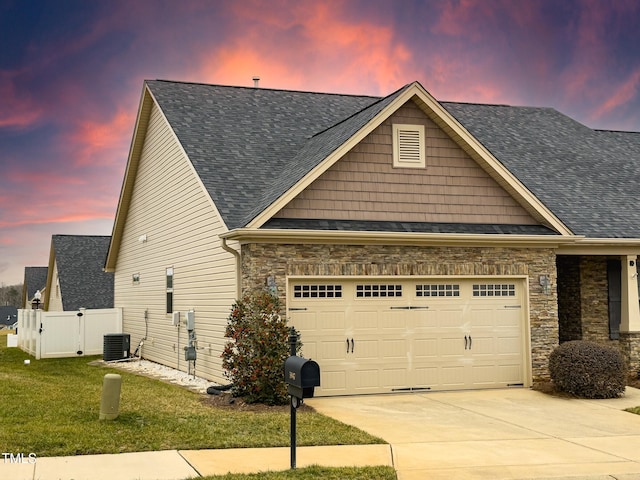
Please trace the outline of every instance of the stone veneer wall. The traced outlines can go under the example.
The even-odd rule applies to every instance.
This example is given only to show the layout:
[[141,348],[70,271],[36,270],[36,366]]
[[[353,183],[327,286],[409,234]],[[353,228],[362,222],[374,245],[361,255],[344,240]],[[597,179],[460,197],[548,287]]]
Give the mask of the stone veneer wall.
[[464,276],[525,275],[529,276],[529,295],[532,381],[548,379],[548,358],[551,352],[558,344],[557,296],[555,287],[548,294],[544,294],[538,280],[540,275],[549,275],[552,285],[556,286],[556,273],[555,252],[551,249],[521,248],[390,246],[380,245],[369,245],[365,246],[312,244],[302,245],[246,244],[242,246],[242,283],[243,293],[254,288],[265,288],[267,277],[271,276],[275,278],[280,298],[285,301],[286,277],[292,275],[327,276],[343,276],[414,275],[418,276],[441,275]]
[[602,343],[616,344],[618,342],[609,340],[608,307],[607,256],[583,256],[580,260],[581,309],[582,329],[582,339]]
[[559,331],[559,342],[562,343],[566,341],[577,340],[582,340],[582,320],[580,270],[580,256],[558,256],[556,260],[558,281],[557,283],[558,305]]

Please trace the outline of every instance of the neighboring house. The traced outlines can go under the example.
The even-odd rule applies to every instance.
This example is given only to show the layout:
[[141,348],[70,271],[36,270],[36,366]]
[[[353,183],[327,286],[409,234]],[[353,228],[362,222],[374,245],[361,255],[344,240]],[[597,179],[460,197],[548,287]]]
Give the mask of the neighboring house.
[[30,309],[34,308],[36,304],[34,303],[36,292],[40,292],[41,296],[41,300],[43,303],[47,279],[47,267],[25,267],[21,307],[25,309]]
[[17,322],[17,308],[14,306],[0,306],[0,329],[7,328],[12,328],[13,324]]
[[195,311],[198,375],[225,382],[220,360],[227,318],[235,298],[255,288],[270,288],[281,297],[291,324],[300,330],[304,356],[315,358],[322,370],[320,395],[525,386],[548,376],[548,357],[559,341],[582,338],[619,346],[636,370],[640,367],[640,324],[636,264],[640,243],[640,218],[635,194],[640,180],[640,134],[592,130],[552,109],[438,102],[416,81],[383,98],[155,81],[147,81],[144,86],[105,269],[115,272],[114,304],[124,311],[124,327],[134,345],[144,338],[144,357],[174,367],[186,369],[183,350],[187,334],[183,324],[175,325],[175,312]]
[[103,268],[110,241],[110,236],[56,235],[52,237],[45,293],[43,296],[44,308],[49,311],[73,311],[81,308],[92,309],[113,308],[113,273],[105,272]]

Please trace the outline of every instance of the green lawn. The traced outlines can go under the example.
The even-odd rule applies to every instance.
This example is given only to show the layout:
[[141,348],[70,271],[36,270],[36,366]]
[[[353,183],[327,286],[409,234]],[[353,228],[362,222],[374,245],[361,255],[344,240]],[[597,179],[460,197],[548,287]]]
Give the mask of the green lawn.
[[[289,446],[289,414],[281,412],[261,412],[231,411],[204,405],[201,400],[203,396],[173,385],[114,369],[89,365],[96,357],[35,360],[19,349],[6,347],[6,338],[0,337],[0,397],[3,401],[3,414],[0,418],[0,449],[4,452],[35,452],[37,457],[179,449],[209,449],[243,447]],[[385,443],[359,430],[312,411],[298,411],[297,440],[299,446],[310,445]],[[98,420],[103,377],[107,373],[117,373],[123,376],[119,418],[114,421]],[[23,361],[29,358],[32,362],[26,366]],[[307,478],[298,476],[274,478]]]
[[256,474],[229,474],[222,476],[212,476],[204,477],[203,480],[315,480],[319,479],[328,480],[396,480],[397,478],[395,471],[392,467],[376,466],[378,467],[348,468],[329,468],[314,466],[313,467],[277,472],[264,472]]

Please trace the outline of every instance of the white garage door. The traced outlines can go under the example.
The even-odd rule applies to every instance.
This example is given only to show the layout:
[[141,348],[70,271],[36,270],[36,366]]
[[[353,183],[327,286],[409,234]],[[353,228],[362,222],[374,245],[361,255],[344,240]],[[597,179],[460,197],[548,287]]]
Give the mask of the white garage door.
[[469,279],[336,279],[309,278],[290,280],[287,308],[290,322],[301,334],[303,356],[317,360],[321,369],[321,386],[316,395],[336,395],[421,390],[444,390],[490,388],[522,385],[524,377],[524,281],[520,279],[489,278]]

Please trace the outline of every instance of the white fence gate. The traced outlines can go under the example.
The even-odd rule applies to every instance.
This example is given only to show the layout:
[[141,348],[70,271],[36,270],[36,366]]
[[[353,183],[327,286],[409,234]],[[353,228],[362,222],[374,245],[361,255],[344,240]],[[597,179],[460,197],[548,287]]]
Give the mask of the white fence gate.
[[122,311],[119,307],[110,309],[82,309],[78,311],[57,311],[49,312],[41,310],[18,310],[18,347],[38,359],[43,358],[56,358],[103,354],[104,335],[112,333],[122,333]]

